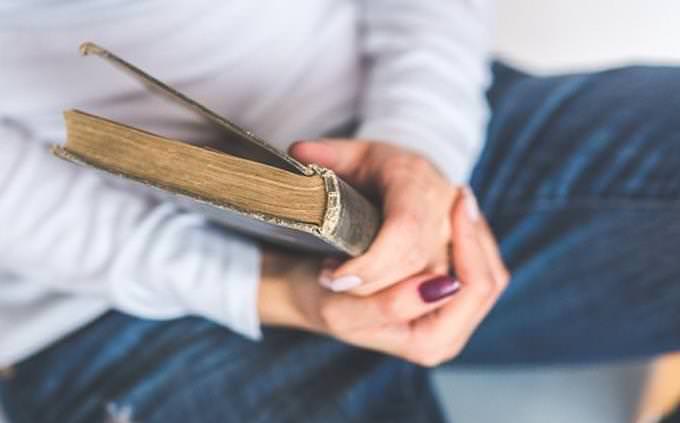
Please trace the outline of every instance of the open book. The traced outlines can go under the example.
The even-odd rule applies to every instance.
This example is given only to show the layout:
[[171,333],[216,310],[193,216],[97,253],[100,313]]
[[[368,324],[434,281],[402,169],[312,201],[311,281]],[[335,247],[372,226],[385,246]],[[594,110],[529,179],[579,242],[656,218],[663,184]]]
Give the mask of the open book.
[[154,91],[164,95],[195,112],[211,123],[223,129],[226,141],[239,144],[240,151],[247,153],[236,156],[171,139],[77,110],[64,112],[68,138],[64,146],[53,146],[52,151],[58,157],[130,179],[176,195],[181,205],[200,212],[216,222],[256,237],[311,251],[359,255],[368,248],[380,225],[380,213],[368,200],[329,170],[315,165],[305,165],[252,134],[95,44],[86,43],[81,46],[81,53],[97,55],[128,72]]

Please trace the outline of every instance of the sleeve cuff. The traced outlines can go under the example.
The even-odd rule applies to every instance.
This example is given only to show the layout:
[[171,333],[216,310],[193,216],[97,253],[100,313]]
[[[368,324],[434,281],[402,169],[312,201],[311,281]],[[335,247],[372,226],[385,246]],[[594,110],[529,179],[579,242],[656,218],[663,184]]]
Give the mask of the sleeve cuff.
[[[396,122],[389,120],[381,120],[377,121],[368,121],[361,125],[357,134],[358,138],[368,139],[390,143],[415,152],[429,159],[452,183],[463,184],[468,184],[474,167],[480,153],[482,142],[481,135],[463,134],[453,134],[446,138],[425,128],[419,128],[406,122]],[[460,141],[471,138],[475,138],[473,142],[464,143]]]
[[[261,256],[259,248],[253,241],[230,232],[226,232],[214,226],[210,236],[214,236],[215,247],[219,252],[219,257],[212,256],[214,261],[212,265],[218,268],[213,272],[207,271],[200,276],[209,278],[209,282],[201,285],[206,289],[202,292],[186,293],[192,296],[191,302],[194,313],[203,316],[224,326],[243,336],[252,340],[258,340],[262,337],[258,312],[258,291],[260,279],[260,266]],[[212,266],[206,262],[207,267]]]
[[260,253],[257,244],[250,240],[207,223],[203,217],[189,213],[179,213],[171,204],[162,204],[137,229],[137,233],[125,246],[111,274],[113,300],[117,308],[138,316],[160,319],[176,318],[186,315],[198,315],[220,324],[252,340],[260,339],[261,335],[257,304],[260,273]]
[[261,254],[258,246],[253,242],[245,239],[237,238],[233,240],[234,257],[238,257],[238,260],[234,260],[231,264],[225,278],[225,295],[227,302],[225,309],[228,317],[225,325],[244,336],[252,340],[258,340],[262,338],[258,313],[258,296],[261,266]]

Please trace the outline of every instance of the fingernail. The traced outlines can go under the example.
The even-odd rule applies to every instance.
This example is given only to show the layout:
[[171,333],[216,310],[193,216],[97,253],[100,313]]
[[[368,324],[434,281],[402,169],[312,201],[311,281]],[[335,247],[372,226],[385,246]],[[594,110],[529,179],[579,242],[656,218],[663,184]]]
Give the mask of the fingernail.
[[448,276],[440,276],[424,282],[419,286],[419,292],[424,302],[429,303],[435,302],[454,294],[460,289],[461,285],[459,281]]
[[466,211],[470,220],[475,222],[479,219],[480,215],[480,211],[479,207],[478,202],[474,193],[471,188],[465,186],[465,199],[464,197]]
[[320,283],[335,292],[341,292],[349,290],[357,286],[361,285],[362,281],[358,276],[349,275],[330,280]]

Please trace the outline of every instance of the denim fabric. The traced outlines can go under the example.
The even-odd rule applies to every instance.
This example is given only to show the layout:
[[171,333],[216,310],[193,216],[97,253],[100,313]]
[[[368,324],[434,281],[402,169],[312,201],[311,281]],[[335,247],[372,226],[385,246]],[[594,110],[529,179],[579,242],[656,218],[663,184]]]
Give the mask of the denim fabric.
[[458,362],[499,364],[576,363],[641,357],[680,348],[680,112],[680,68],[663,67],[632,67],[593,74],[538,78],[520,74],[498,65],[496,69],[497,79],[489,94],[494,112],[489,131],[489,142],[474,172],[471,182],[502,246],[503,254],[514,276],[504,297],[485,321]]
[[[493,112],[488,141],[471,180],[483,209],[501,243],[503,254],[514,274],[510,287],[454,364],[516,364],[593,362],[646,356],[680,348],[680,69],[637,67],[592,74],[545,77],[529,76],[497,63],[494,68],[495,80],[489,94]],[[195,318],[164,322],[147,321],[112,312],[19,365],[0,382],[0,394],[13,422],[139,422],[436,422],[443,421],[425,369],[386,356],[349,347],[327,338],[286,330],[266,330],[263,343],[249,342],[210,322]]]

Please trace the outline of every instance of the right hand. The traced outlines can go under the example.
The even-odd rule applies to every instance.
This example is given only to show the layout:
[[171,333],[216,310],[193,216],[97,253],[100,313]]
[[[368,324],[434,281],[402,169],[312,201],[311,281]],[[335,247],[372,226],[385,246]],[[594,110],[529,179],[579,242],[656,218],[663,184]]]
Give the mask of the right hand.
[[349,291],[357,295],[370,295],[398,282],[424,272],[445,273],[449,272],[450,212],[460,190],[450,184],[443,174],[427,159],[411,151],[388,143],[356,139],[331,139],[312,142],[299,142],[290,147],[291,154],[305,163],[315,163],[330,169],[352,186],[376,197],[382,206],[383,222],[369,248],[362,255],[350,259],[339,265],[326,267],[319,283],[336,292]]
[[463,200],[456,203],[451,212],[452,236],[452,266],[456,269],[459,282],[447,277],[428,272],[407,279],[368,296],[357,296],[345,293],[334,293],[320,286],[317,281],[321,265],[319,261],[295,255],[265,251],[259,299],[260,318],[263,324],[298,328],[328,335],[350,344],[394,355],[425,366],[433,366],[454,357],[460,352],[475,329],[491,308],[508,282],[509,275],[500,257],[495,240],[483,218],[471,212],[468,195],[463,195]]

